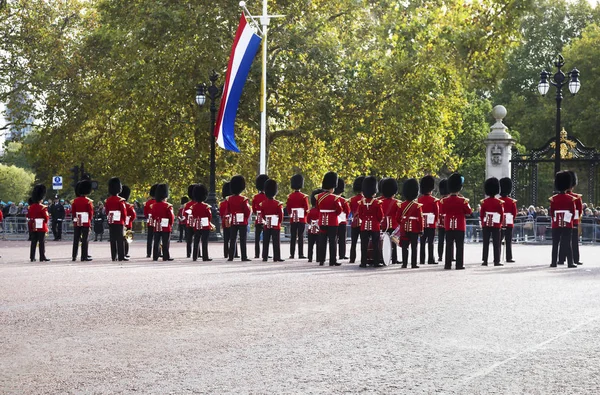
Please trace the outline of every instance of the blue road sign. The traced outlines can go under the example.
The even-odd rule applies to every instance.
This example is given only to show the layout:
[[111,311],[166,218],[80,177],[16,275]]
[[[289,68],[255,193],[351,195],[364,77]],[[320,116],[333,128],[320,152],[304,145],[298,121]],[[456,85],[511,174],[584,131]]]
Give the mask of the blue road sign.
[[62,176],[54,176],[53,178],[52,187],[53,185],[53,190],[59,190],[63,188],[63,183]]

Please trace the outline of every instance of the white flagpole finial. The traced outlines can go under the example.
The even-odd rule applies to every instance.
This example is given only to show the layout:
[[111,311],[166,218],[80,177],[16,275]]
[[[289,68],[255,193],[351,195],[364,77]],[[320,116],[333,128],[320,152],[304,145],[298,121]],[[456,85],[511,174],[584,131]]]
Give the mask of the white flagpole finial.
[[246,6],[246,2],[244,1],[240,1],[239,4],[240,7],[244,8]]

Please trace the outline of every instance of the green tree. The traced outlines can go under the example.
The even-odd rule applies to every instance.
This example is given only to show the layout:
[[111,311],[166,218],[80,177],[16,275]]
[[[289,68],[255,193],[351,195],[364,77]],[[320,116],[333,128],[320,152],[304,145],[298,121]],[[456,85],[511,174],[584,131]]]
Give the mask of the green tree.
[[24,169],[14,166],[9,166],[0,164],[0,198],[5,201],[26,201],[31,191],[31,188],[35,178],[34,174]]

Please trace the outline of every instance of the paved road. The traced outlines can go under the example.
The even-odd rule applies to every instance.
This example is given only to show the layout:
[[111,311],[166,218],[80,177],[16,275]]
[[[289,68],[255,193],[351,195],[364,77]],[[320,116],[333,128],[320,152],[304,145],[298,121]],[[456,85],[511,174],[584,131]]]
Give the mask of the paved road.
[[[294,393],[475,394],[599,394],[600,383],[600,247],[582,246],[582,268],[548,269],[550,246],[515,246],[516,263],[500,268],[479,266],[481,245],[466,246],[466,271],[445,271],[438,265],[410,270],[397,267],[360,269],[356,264],[330,268],[293,260],[280,263],[214,261],[206,263],[187,261],[181,244],[173,244],[174,262],[164,263],[138,257],[122,266],[108,260],[108,243],[92,243],[93,263],[70,262],[70,243],[48,242],[48,256],[54,260],[46,264],[28,262],[28,245],[24,242],[0,242],[0,394],[74,393],[79,394]],[[143,242],[133,242],[132,256],[145,256]],[[211,245],[212,256],[219,255],[220,245]]]

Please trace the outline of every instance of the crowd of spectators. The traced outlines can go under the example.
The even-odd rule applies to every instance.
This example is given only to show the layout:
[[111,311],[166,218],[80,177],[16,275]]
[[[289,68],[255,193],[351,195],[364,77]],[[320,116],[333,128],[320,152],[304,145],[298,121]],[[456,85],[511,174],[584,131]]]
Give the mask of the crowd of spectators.
[[[548,216],[548,209],[543,206],[536,206],[531,205],[528,207],[522,206],[518,213],[518,217],[526,218],[528,220],[534,220],[539,217],[544,217]],[[590,203],[583,203],[583,209],[582,218],[587,218],[598,221],[597,223],[600,223],[600,210]]]

